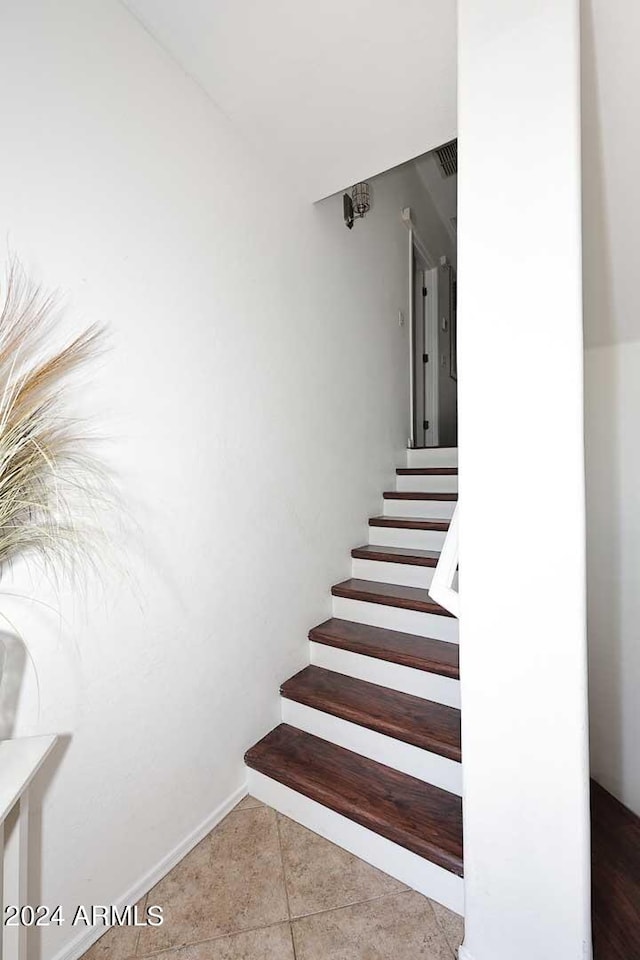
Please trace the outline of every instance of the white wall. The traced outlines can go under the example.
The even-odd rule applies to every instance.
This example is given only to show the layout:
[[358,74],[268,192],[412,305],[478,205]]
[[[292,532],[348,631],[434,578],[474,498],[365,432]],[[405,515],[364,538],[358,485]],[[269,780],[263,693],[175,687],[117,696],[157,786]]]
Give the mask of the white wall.
[[[29,0],[4,6],[0,18],[0,91],[4,146],[0,155],[0,231],[36,275],[67,292],[71,327],[92,320],[110,325],[114,347],[85,385],[81,406],[111,438],[110,457],[140,531],[117,543],[120,565],[133,571],[133,586],[117,572],[85,602],[62,598],[63,622],[45,608],[3,598],[2,606],[29,641],[40,677],[42,701],[37,710],[32,678],[27,682],[17,733],[62,730],[73,734],[45,785],[42,818],[42,874],[36,902],[63,905],[117,902],[243,784],[243,750],[278,721],[278,685],[307,660],[307,628],[329,615],[329,585],[348,574],[348,548],[366,538],[366,517],[380,508],[380,496],[404,447],[407,428],[407,327],[398,327],[398,310],[408,311],[407,232],[400,219],[403,206],[420,207],[416,175],[400,170],[375,183],[375,208],[350,232],[343,227],[340,196],[314,207],[300,201],[232,133],[224,117],[127,12],[113,0]],[[42,957],[62,957],[76,932],[68,926],[43,931]]]
[[637,585],[640,566],[640,458],[637,453],[640,418],[640,296],[637,279],[640,220],[637,161],[640,150],[640,67],[637,54],[637,39],[640,34],[640,7],[618,0],[585,0],[582,6],[584,225],[585,362],[588,536],[589,658],[591,757],[593,777],[640,815],[640,711],[638,692],[640,688],[639,593]]
[[456,4],[451,0],[405,0],[396,5],[383,0],[324,0],[320,3],[280,0],[264,3],[234,0],[125,0],[190,74],[197,79],[245,137],[281,166],[290,180],[309,200],[316,200],[449,141],[456,135]]
[[637,754],[640,731],[640,648],[638,628],[640,621],[640,592],[638,588],[638,572],[640,568],[640,454],[638,440],[638,425],[640,421],[640,341],[588,349],[585,354],[588,553],[590,726],[592,775],[633,810],[640,815],[640,761]]
[[[542,957],[583,960],[590,955],[583,460],[578,25],[578,0],[459,1],[459,421],[461,538],[461,612],[460,629],[465,839],[465,960],[538,960]],[[549,241],[549,216],[553,215],[553,240]]]

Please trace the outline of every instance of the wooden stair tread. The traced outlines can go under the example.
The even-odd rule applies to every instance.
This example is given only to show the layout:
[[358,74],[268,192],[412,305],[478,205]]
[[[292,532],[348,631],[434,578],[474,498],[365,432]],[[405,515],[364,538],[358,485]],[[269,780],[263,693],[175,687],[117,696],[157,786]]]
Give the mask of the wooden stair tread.
[[416,468],[399,468],[395,471],[397,475],[430,476],[453,476],[458,475],[458,467],[418,467]]
[[462,803],[459,797],[285,724],[281,724],[247,752],[245,761],[249,767],[275,780],[372,831],[459,876],[463,875],[462,848]]
[[333,596],[391,606],[450,617],[454,616],[430,598],[427,589],[418,588],[394,584],[352,578],[333,586],[331,591]]
[[315,642],[363,655],[451,678],[455,680],[459,680],[459,649],[457,644],[341,619],[332,618],[315,627],[309,633],[309,639]]
[[351,556],[355,558],[386,562],[391,562],[436,568],[440,556],[440,551],[425,550],[409,548],[391,547],[376,545],[364,545],[351,550]]
[[459,500],[457,492],[432,492],[410,491],[384,491],[383,498],[389,500],[416,500],[445,501],[450,502]]
[[369,519],[370,526],[437,531],[448,532],[450,521],[446,519],[411,518],[401,517],[377,516]]
[[287,680],[281,687],[281,695],[286,698],[436,754],[457,762],[461,761],[460,732],[460,710],[312,665]]

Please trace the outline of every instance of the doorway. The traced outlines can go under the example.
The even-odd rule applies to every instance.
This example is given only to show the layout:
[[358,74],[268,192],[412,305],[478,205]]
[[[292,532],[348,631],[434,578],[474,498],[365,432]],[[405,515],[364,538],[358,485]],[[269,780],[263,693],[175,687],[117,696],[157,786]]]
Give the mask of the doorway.
[[438,382],[437,373],[438,340],[437,321],[438,273],[436,266],[428,265],[424,255],[413,245],[414,333],[413,361],[415,374],[415,444],[419,447],[439,446]]
[[412,382],[412,434],[408,445],[416,448],[457,446],[457,316],[456,275],[454,266],[444,256],[437,265],[413,228],[411,232],[412,310],[411,350]]

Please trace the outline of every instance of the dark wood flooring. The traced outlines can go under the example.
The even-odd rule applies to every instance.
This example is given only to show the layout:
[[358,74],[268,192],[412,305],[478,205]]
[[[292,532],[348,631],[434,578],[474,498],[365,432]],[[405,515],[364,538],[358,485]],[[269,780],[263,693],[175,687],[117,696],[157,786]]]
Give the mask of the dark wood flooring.
[[376,527],[386,527],[406,529],[426,530],[443,532],[447,532],[451,521],[442,519],[438,520],[421,518],[378,516],[369,519],[369,525]]
[[352,578],[333,586],[331,591],[334,596],[396,607],[443,616],[451,617],[454,615],[443,608],[430,597],[428,589],[425,589]]
[[454,679],[459,679],[459,649],[457,644],[339,619],[333,618],[315,627],[309,632],[309,639],[314,642],[338,648]]
[[413,491],[384,491],[383,498],[389,500],[414,500],[437,501],[453,502],[458,500],[458,496],[457,492],[435,492]]
[[458,709],[351,677],[313,665],[307,667],[281,685],[281,695],[285,698],[297,702],[397,740],[437,754],[457,762],[461,761],[460,713]]
[[435,568],[440,557],[440,551],[424,550],[413,548],[403,548],[390,546],[366,545],[352,549],[351,557],[383,562],[392,562],[404,564],[430,567]]
[[458,467],[433,467],[427,468],[421,467],[419,468],[398,468],[395,473],[402,476],[406,475],[413,476],[447,476],[458,475]]
[[640,960],[640,819],[600,786],[592,780],[591,789],[592,844],[592,913],[594,960]]

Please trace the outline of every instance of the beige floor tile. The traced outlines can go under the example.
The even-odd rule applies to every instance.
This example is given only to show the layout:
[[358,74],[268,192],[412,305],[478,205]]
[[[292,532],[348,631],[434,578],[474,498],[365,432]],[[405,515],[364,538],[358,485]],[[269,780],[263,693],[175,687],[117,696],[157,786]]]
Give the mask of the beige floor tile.
[[278,815],[286,882],[291,916],[296,917],[360,902],[407,889],[404,885],[314,833],[282,815]]
[[409,891],[376,900],[306,917],[292,922],[296,956],[297,960],[451,960],[451,950],[436,919],[430,901],[413,891]]
[[431,901],[436,917],[455,956],[457,956],[457,951],[463,940],[464,934],[464,921],[462,917],[435,901]]
[[161,927],[141,929],[137,956],[288,920],[288,915],[275,811],[265,807],[258,807],[229,815],[179,864],[149,893],[148,903],[163,906],[165,921]]
[[[106,931],[100,938],[83,956],[82,960],[129,960],[135,956],[139,933],[141,928],[133,926],[123,926],[121,927],[113,927]],[[143,920],[146,899],[146,895],[137,903],[139,919]]]
[[131,927],[114,927],[106,931],[100,938],[83,956],[82,960],[129,960],[135,956],[136,946],[138,940],[139,928]]
[[288,922],[254,931],[241,933],[190,946],[179,948],[153,955],[153,960],[294,960],[291,933]]
[[247,795],[238,803],[234,809],[234,811],[238,811],[263,806],[262,802],[256,799],[250,795]]

